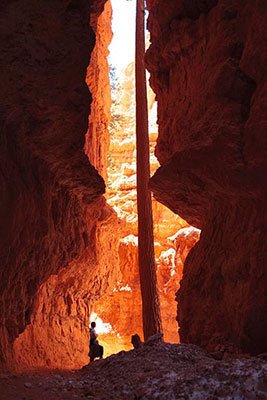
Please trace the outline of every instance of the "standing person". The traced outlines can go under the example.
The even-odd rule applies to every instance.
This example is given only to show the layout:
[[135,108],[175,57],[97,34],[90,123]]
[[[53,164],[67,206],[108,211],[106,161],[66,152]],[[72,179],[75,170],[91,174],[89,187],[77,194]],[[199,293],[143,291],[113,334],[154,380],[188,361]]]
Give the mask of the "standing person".
[[101,360],[103,357],[103,350],[104,352],[103,346],[99,345],[97,338],[98,336],[95,329],[96,327],[96,323],[94,322],[91,323],[90,332],[90,340],[89,344],[90,350],[89,352],[90,362],[93,362],[95,358],[99,357]]

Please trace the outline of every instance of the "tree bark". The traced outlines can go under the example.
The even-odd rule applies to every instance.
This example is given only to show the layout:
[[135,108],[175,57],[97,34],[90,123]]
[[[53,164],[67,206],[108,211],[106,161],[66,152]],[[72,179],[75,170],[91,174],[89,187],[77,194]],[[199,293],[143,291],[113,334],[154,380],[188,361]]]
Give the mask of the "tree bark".
[[136,57],[135,64],[136,92],[136,138],[137,160],[137,198],[138,220],[138,247],[139,269],[142,303],[143,328],[144,338],[146,340],[152,335],[162,332],[162,328],[159,299],[157,287],[156,264],[155,265],[153,223],[151,193],[148,188],[148,183],[150,176],[150,159],[148,125],[148,112],[147,99],[146,76],[144,60],[145,52],[145,29],[144,25],[145,21],[144,0],[137,0],[136,7]]

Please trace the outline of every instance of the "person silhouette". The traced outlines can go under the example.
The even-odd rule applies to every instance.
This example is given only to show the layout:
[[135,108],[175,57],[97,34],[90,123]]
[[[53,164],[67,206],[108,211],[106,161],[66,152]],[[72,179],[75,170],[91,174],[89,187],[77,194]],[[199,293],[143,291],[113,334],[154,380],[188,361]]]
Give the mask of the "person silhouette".
[[92,321],[94,322],[91,322],[90,333],[89,350],[89,354],[90,362],[93,362],[95,358],[99,358],[102,359],[104,350],[103,346],[99,345],[97,338],[98,338],[98,335],[95,328],[96,328],[96,322]]

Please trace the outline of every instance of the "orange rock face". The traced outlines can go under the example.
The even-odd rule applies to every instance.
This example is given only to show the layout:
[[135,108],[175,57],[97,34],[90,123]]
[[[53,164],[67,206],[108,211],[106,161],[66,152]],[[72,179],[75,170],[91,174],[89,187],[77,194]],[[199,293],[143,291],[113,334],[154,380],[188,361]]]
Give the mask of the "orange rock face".
[[[83,253],[58,274],[50,277],[39,289],[30,323],[22,334],[16,340],[14,346],[17,370],[44,368],[72,369],[80,367],[88,363],[88,331],[89,319],[93,304],[99,297],[108,292],[113,288],[120,276],[119,261],[117,253],[119,243],[117,236],[118,224],[116,215],[110,207],[106,205],[103,197],[86,216],[86,220],[91,230],[93,246],[85,242]],[[110,252],[113,256],[112,269],[110,262]],[[112,231],[113,236],[109,238]]]
[[[71,367],[80,365],[84,361],[87,348],[81,353],[85,340],[85,331],[77,329],[86,321],[93,298],[97,298],[114,280],[113,272],[108,270],[105,245],[109,246],[105,226],[111,224],[116,230],[116,222],[110,223],[114,215],[101,196],[105,189],[104,181],[88,160],[83,151],[85,134],[88,125],[89,93],[85,80],[86,70],[94,43],[94,34],[89,25],[90,6],[96,6],[95,13],[102,11],[104,1],[92,2],[80,2],[70,1],[63,5],[60,0],[42,1],[22,1],[16,4],[9,0],[1,5],[1,83],[1,119],[2,123],[1,142],[1,190],[0,203],[1,251],[0,316],[0,368],[16,368],[18,360],[20,368],[46,365]],[[116,251],[112,267],[116,272]],[[112,247],[116,250],[116,234]],[[21,334],[13,349],[13,342]]]
[[147,55],[147,62],[151,75],[151,83],[158,100],[159,135],[156,152],[161,164],[151,181],[151,187],[157,199],[194,225],[202,229],[201,238],[186,260],[185,271],[178,295],[178,314],[182,341],[194,343],[213,349],[220,344],[225,346],[232,345],[239,351],[257,353],[266,351],[265,333],[267,329],[266,274],[266,189],[267,151],[265,130],[266,126],[265,110],[266,106],[266,63],[267,57],[265,41],[258,38],[266,38],[266,28],[267,4],[262,2],[222,0],[218,1],[192,2],[173,0],[167,4],[162,0],[148,1],[150,13],[149,21],[152,43]]
[[[109,157],[107,198],[109,203],[116,211],[120,220],[120,226],[119,235],[120,239],[119,252],[121,276],[111,294],[104,296],[93,305],[94,319],[97,315],[97,323],[101,342],[104,346],[107,355],[119,350],[132,348],[131,337],[136,332],[142,337],[142,306],[139,282],[137,251],[138,242],[137,235],[136,170],[135,129],[134,114],[135,116],[134,63],[131,63],[120,75],[120,80],[116,81],[117,89],[113,93],[112,118],[116,118],[115,122],[111,120],[111,140]],[[182,274],[184,261],[188,252],[198,239],[200,232],[196,229],[188,226],[186,222],[153,199],[153,209],[156,259],[164,334],[164,340],[172,342],[178,342],[178,327],[176,319],[176,307],[175,296]],[[148,91],[150,115],[150,137],[151,169],[153,173],[158,167],[158,163],[154,155],[157,132],[154,113],[155,97],[151,89]],[[105,323],[109,324],[108,329]]]
[[[51,276],[41,287],[38,292],[30,323],[25,330],[15,342],[14,346],[17,369],[22,370],[32,368],[79,368],[88,362],[88,326],[92,305],[98,298],[114,287],[120,276],[119,261],[117,254],[119,242],[118,237],[118,220],[113,210],[105,202],[103,198],[90,207],[84,217],[84,247],[74,261],[56,275]],[[111,10],[110,3],[106,3],[104,10],[98,19],[97,8],[91,16],[91,23],[96,33],[96,41],[88,69],[86,80],[93,97],[89,122],[89,130],[86,136],[85,150],[90,160],[100,172],[105,171],[105,162],[107,158],[108,140],[108,133],[106,127],[109,121],[110,93],[107,67],[107,47],[111,38],[110,24],[111,20]]]
[[[121,276],[114,288],[112,293],[102,297],[93,305],[93,314],[96,319],[101,342],[104,346],[106,356],[121,350],[128,350],[132,348],[131,341],[131,337],[134,333],[138,333],[141,338],[143,337],[142,326],[142,306],[138,268],[137,237],[133,235],[129,235],[120,240],[119,253]],[[199,239],[199,230],[192,227],[187,227],[179,230],[175,236],[169,238],[168,250],[163,251],[163,245],[156,246],[156,251],[161,253],[157,259],[157,274],[161,306],[161,311],[165,341],[174,343],[179,341],[178,330],[178,326],[175,318],[177,309],[177,305],[175,301],[175,295],[182,277],[184,261],[189,251]],[[110,324],[106,330],[102,322]]]
[[85,151],[90,161],[102,176],[107,180],[107,156],[109,148],[109,136],[108,127],[110,119],[111,95],[109,77],[109,68],[107,59],[109,52],[108,47],[112,38],[111,26],[112,12],[110,1],[107,1],[102,13],[98,18],[96,13],[91,15],[91,23],[96,35],[96,41],[94,49],[91,55],[90,63],[87,71],[86,82],[92,95],[92,101],[89,119],[89,124],[85,144]]
[[174,236],[167,238],[171,246],[168,250],[162,252],[159,257],[158,276],[158,282],[160,295],[162,319],[163,324],[164,336],[165,341],[171,342],[177,342],[179,338],[177,321],[174,321],[174,317],[177,313],[177,304],[175,301],[175,294],[180,286],[180,282],[183,276],[183,269],[186,258],[189,252],[199,240],[200,232],[199,230],[191,226],[187,226],[187,227],[180,229]]
[[[110,108],[110,89],[108,79],[107,46],[111,36],[110,27],[111,11],[109,3],[104,1],[69,1],[65,4],[58,0],[7,2],[0,5],[1,83],[0,235],[0,369],[78,368],[88,362],[88,320],[94,311],[104,321],[102,337],[107,354],[129,346],[132,333],[142,334],[141,302],[137,263],[137,229],[133,106],[133,65],[126,70],[120,112],[128,115],[127,130],[121,129],[112,138],[108,157]],[[158,132],[153,128],[150,135],[152,172],[157,171],[150,183],[156,197],[185,220],[153,200],[156,258],[165,340],[178,342],[175,293],[182,282],[177,297],[181,341],[196,343],[213,350],[219,345],[253,353],[266,352],[266,246],[265,242],[266,144],[264,115],[266,99],[266,49],[264,45],[266,7],[265,2],[213,0],[203,2],[172,0],[167,4],[162,0],[149,0],[152,43],[147,60],[158,101],[159,134],[156,151],[161,167],[153,155]],[[97,170],[105,177],[109,174],[107,199],[109,206],[104,198],[105,184]],[[150,93],[149,103],[152,111],[155,97]],[[199,229],[190,227],[189,223],[204,230],[199,241]]]

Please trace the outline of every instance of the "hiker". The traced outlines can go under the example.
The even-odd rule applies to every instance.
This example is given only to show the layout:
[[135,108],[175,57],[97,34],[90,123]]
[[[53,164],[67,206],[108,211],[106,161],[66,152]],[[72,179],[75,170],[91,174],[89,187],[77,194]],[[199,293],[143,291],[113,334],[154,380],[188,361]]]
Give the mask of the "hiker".
[[94,322],[91,323],[90,334],[90,346],[89,344],[90,349],[89,354],[90,362],[93,362],[95,358],[99,358],[102,359],[103,357],[103,350],[104,352],[103,346],[99,345],[97,338],[98,336],[95,329],[96,327],[96,323]]
[[143,344],[139,335],[138,334],[134,334],[133,336],[132,334],[131,341],[131,342],[134,348],[135,349],[139,348],[143,346]]

